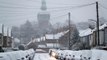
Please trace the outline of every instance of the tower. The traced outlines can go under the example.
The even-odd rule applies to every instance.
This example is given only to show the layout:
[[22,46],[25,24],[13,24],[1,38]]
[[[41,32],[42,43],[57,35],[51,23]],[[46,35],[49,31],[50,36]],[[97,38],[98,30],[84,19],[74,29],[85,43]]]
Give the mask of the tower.
[[42,4],[40,9],[42,10],[38,13],[38,15],[37,16],[39,28],[41,32],[41,33],[45,33],[49,31],[51,27],[51,25],[49,21],[50,21],[50,13],[48,12],[47,11],[46,1],[44,0],[42,0]]

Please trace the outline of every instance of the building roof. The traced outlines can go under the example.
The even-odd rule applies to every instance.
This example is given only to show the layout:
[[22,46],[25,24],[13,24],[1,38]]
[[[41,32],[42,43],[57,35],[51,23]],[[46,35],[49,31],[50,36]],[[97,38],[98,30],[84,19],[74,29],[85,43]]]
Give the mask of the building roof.
[[68,30],[66,31],[65,31],[55,34],[46,34],[46,39],[58,39],[62,36],[66,34],[66,33],[70,31]]
[[[93,31],[96,31],[96,28],[92,30],[93,29],[87,28],[89,29],[81,30],[79,32],[79,36],[81,37],[89,35],[93,33]],[[105,29],[103,28],[107,27],[107,24],[104,24],[100,26],[99,29],[100,30]]]
[[66,34],[66,33],[70,31],[68,30],[66,31],[65,31],[55,34],[46,34],[46,35],[39,38],[35,38],[34,41],[37,42],[48,40],[54,40],[58,39],[62,36]]
[[89,35],[93,33],[93,32],[89,27],[88,29],[80,31],[79,32],[79,36],[81,36],[81,37]]
[[103,25],[99,27],[100,30],[105,28],[106,26],[107,28],[107,24],[103,24]]

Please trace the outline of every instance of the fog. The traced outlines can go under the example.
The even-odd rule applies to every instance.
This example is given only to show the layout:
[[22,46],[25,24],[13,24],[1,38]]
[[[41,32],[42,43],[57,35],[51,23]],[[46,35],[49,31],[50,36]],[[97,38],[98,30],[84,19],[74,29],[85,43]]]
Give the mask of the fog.
[[[25,23],[26,20],[28,20],[32,22],[35,21],[37,22],[37,15],[41,10],[40,11],[41,4],[41,0],[0,0],[0,24],[4,24],[9,27],[14,26],[19,26],[24,23]],[[96,21],[96,7],[95,7],[96,5],[95,4],[85,7],[73,9],[68,8],[71,6],[71,7],[76,6],[80,6],[86,4],[90,4],[95,2],[95,0],[46,0],[48,10],[47,8],[47,11],[51,14],[51,18],[50,21],[53,25],[54,24],[58,22],[62,23],[66,21],[68,18],[67,14],[69,13],[67,12],[71,12],[71,20],[75,23],[81,22],[84,21],[88,21],[88,19],[95,19]],[[103,18],[107,19],[107,9],[106,11],[107,3],[106,5],[107,1],[107,0],[99,0],[99,4],[103,5],[104,6],[103,8],[99,6],[100,17],[105,17]]]

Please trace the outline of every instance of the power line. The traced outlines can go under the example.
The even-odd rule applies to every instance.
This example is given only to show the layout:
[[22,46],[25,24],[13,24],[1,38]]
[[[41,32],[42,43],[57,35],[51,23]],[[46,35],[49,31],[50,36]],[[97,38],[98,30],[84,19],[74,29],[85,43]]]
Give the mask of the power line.
[[[74,9],[80,8],[88,6],[95,4],[96,3],[92,3],[90,4],[86,4],[78,6],[76,6],[64,9],[58,10],[48,11],[50,12],[54,12],[52,11],[56,12],[65,10]],[[15,14],[20,13],[26,14],[22,12],[15,12]],[[14,12],[8,12],[10,13],[6,12],[5,15],[6,13],[11,14],[11,13],[14,14]],[[62,7],[61,6],[61,8],[62,8]],[[20,15],[19,14],[19,16],[20,16]]]
[[[32,18],[36,17],[32,15],[24,16],[26,15],[19,15],[22,17],[16,16],[14,17],[20,20],[21,18],[28,19],[34,17]],[[64,15],[57,16],[50,19],[51,20],[52,20],[65,16],[67,16],[67,14],[62,14]],[[5,17],[7,16],[3,17],[0,19],[4,18],[2,19],[7,18],[10,16]],[[10,18],[13,19],[15,18]],[[13,17],[12,15],[11,17]],[[11,21],[13,21],[12,19]]]
[[[46,4],[57,5],[66,5],[67,6],[76,5],[78,4],[70,4],[58,3],[50,2]],[[37,0],[36,1],[32,0],[34,1],[31,0],[29,1],[36,2],[40,2],[41,4],[41,1],[37,1]]]
[[77,9],[89,6],[94,5],[96,3],[92,3],[90,4],[86,4],[78,6],[74,6],[63,8],[65,9],[55,10],[50,11],[48,12],[53,12],[51,13],[56,12],[57,12],[66,10]]
[[[7,4],[16,5],[20,5],[20,4],[12,3],[1,1],[0,0],[1,5],[3,2],[3,4]],[[11,8],[24,8],[22,7],[28,8],[32,8],[30,7],[24,7],[27,5],[23,5],[21,4],[21,7],[10,7]],[[56,7],[54,8],[50,8],[48,9],[53,9],[62,8],[66,8],[64,7]],[[7,7],[5,7],[3,5],[2,9],[3,7],[5,8]],[[32,9],[34,8],[35,10],[35,5]],[[70,6],[65,6],[68,7],[72,7]],[[33,2],[35,1],[29,0]],[[37,7],[36,9],[38,9]],[[40,1],[39,0],[39,2],[40,2]],[[8,7],[8,8],[9,8],[9,7]]]
[[101,4],[99,4],[102,8],[107,9],[107,7],[106,7]]
[[38,11],[35,11],[31,10],[33,11],[29,10],[26,11],[20,10],[19,11],[15,10],[11,11],[13,10],[0,10],[0,13],[34,13]]
[[[79,8],[92,5],[96,3],[90,3],[92,4],[87,4],[76,6],[72,6],[60,7],[48,8],[49,9],[54,9],[67,8]],[[0,5],[1,8],[19,8],[32,9],[39,9],[41,8],[29,7],[20,7],[16,6],[18,7],[10,6],[2,6]]]
[[64,16],[67,16],[67,14],[65,14],[55,17],[51,18],[50,20],[56,19]]
[[[95,4],[95,3],[91,3],[91,4],[84,4],[84,5],[80,5],[81,6],[55,7],[55,8],[59,8],[58,10],[51,10],[47,12],[50,12],[53,13],[53,12],[65,11],[65,10],[78,9],[78,8],[82,8],[83,7],[89,6]],[[1,12],[6,14],[17,14],[17,13],[24,13],[25,12],[26,13],[25,11],[24,12],[22,11],[21,12],[13,12],[13,11],[12,12],[8,12],[6,11],[6,13],[5,12]],[[27,8],[29,9],[28,7],[11,7],[11,8],[25,8],[25,9]],[[3,8],[10,8],[10,7],[7,6],[0,6],[0,7],[3,7]],[[35,9],[38,9],[38,8],[35,8]],[[54,8],[51,8],[54,9]],[[60,9],[60,8],[62,8]]]
[[[4,3],[4,1],[0,1],[0,4],[6,4],[7,5],[18,6],[16,5],[25,7],[26,5],[19,3],[21,4],[9,2],[5,1]],[[34,7],[36,6],[31,6]],[[39,2],[39,4],[40,4],[40,3]]]
[[6,6],[0,5],[0,8],[10,8],[21,9],[39,9],[41,8],[29,7],[24,7],[20,6],[22,7],[18,6]]

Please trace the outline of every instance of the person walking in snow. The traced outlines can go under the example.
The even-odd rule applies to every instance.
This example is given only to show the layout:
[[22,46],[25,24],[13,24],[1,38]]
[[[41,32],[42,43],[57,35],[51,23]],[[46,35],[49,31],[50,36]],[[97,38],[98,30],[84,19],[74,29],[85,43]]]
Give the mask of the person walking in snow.
[[0,45],[0,52],[4,52],[4,51]]

